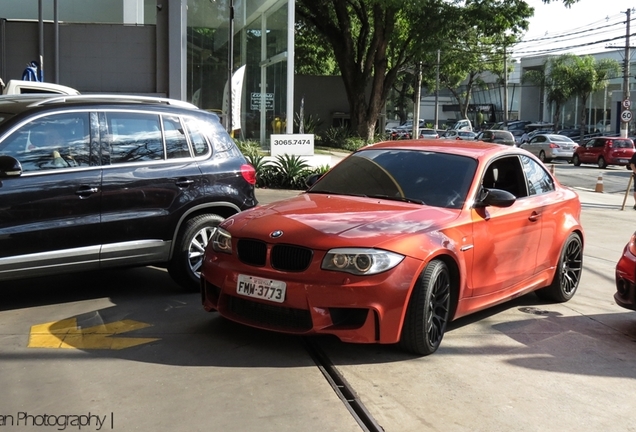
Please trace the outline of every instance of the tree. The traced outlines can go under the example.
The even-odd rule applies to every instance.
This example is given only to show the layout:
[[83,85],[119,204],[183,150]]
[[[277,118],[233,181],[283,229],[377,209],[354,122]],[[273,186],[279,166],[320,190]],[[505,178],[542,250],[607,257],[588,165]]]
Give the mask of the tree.
[[[524,0],[466,0],[462,2],[452,2],[442,0],[297,0],[297,17],[302,24],[312,28],[330,44],[342,76],[349,103],[352,127],[362,138],[371,139],[374,133],[377,120],[399,73],[447,43],[456,43],[454,36],[471,27],[479,27],[481,36],[494,38],[507,32],[514,34],[527,28],[527,18],[531,16],[532,10]],[[566,4],[572,4],[578,0],[560,0]]]
[[546,60],[543,65],[543,69],[529,70],[525,72],[522,78],[523,83],[530,82],[543,88],[545,92],[547,102],[554,105],[554,116],[553,118],[554,130],[557,130],[560,122],[561,109],[572,96],[572,90],[570,86],[569,74],[567,66],[568,55],[560,55],[562,56],[552,57]]
[[590,55],[580,57],[572,54],[563,55],[564,74],[566,75],[567,85],[571,90],[572,96],[577,96],[581,104],[580,137],[580,143],[582,143],[585,132],[587,100],[592,93],[602,89],[607,85],[608,79],[620,73],[621,69],[620,65],[616,60],[610,59],[602,59],[597,61]]

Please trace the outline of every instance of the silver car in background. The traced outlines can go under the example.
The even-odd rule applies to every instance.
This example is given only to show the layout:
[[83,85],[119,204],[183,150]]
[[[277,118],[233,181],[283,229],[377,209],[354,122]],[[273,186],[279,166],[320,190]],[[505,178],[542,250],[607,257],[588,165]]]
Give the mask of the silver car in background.
[[575,150],[578,144],[568,137],[556,134],[537,134],[526,143],[521,145],[521,147],[539,157],[540,160],[544,162],[549,162],[552,160],[565,160],[569,162],[571,161]]

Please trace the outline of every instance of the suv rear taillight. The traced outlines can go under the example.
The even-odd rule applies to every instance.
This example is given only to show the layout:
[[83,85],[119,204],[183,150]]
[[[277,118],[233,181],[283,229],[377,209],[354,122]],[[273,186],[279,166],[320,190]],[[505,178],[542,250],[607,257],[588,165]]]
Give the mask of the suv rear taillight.
[[252,165],[247,164],[243,164],[241,167],[241,174],[244,179],[250,184],[252,185],[256,184],[256,171]]
[[612,140],[608,140],[607,142],[607,146],[608,148],[612,148],[613,146],[613,142]]

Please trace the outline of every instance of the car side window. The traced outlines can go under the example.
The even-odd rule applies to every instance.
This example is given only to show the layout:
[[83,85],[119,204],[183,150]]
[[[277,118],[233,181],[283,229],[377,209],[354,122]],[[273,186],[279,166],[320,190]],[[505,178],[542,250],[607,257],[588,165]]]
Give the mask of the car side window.
[[21,164],[24,172],[69,168],[89,165],[90,155],[89,114],[79,112],[48,115],[29,122],[15,131],[0,143],[0,155],[7,155],[16,158]]
[[594,142],[593,147],[604,147],[605,142],[603,141],[605,140],[597,139]]
[[525,184],[525,179],[521,165],[518,156],[507,156],[496,160],[487,168],[482,181],[483,187],[505,190],[511,193],[518,198],[524,197],[528,195]]
[[183,158],[189,158],[191,155],[183,126],[181,124],[180,119],[176,116],[162,116],[165,140],[166,144],[166,153],[168,159]]
[[164,160],[164,150],[159,120],[159,116],[155,114],[124,112],[108,112],[106,116],[106,129],[105,146],[110,156],[110,164]]
[[527,181],[527,186],[529,195],[537,195],[550,192],[555,190],[554,181],[546,171],[543,166],[526,156],[521,156],[523,167]]
[[209,145],[203,134],[201,132],[201,126],[198,121],[192,118],[186,117],[184,119],[186,124],[190,139],[195,156],[202,156],[208,154],[209,150]]

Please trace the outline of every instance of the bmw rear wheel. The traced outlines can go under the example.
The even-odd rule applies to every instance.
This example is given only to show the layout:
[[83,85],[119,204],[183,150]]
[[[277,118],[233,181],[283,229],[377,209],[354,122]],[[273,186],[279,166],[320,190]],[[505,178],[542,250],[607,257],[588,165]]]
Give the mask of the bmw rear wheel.
[[168,271],[173,280],[189,291],[198,291],[200,288],[200,273],[205,249],[216,228],[224,219],[220,216],[213,214],[203,214],[190,219],[184,223],[177,238],[172,258],[168,266]]
[[401,336],[400,346],[407,351],[420,355],[430,355],[438,349],[446,329],[449,318],[451,291],[451,283],[450,274],[447,266],[443,261],[433,260],[426,267],[418,279],[410,298]]
[[565,302],[571,299],[574,295],[578,287],[582,271],[583,249],[582,240],[578,234],[572,232],[564,244],[552,283],[547,287],[536,291],[537,296],[542,299],[557,302]]

